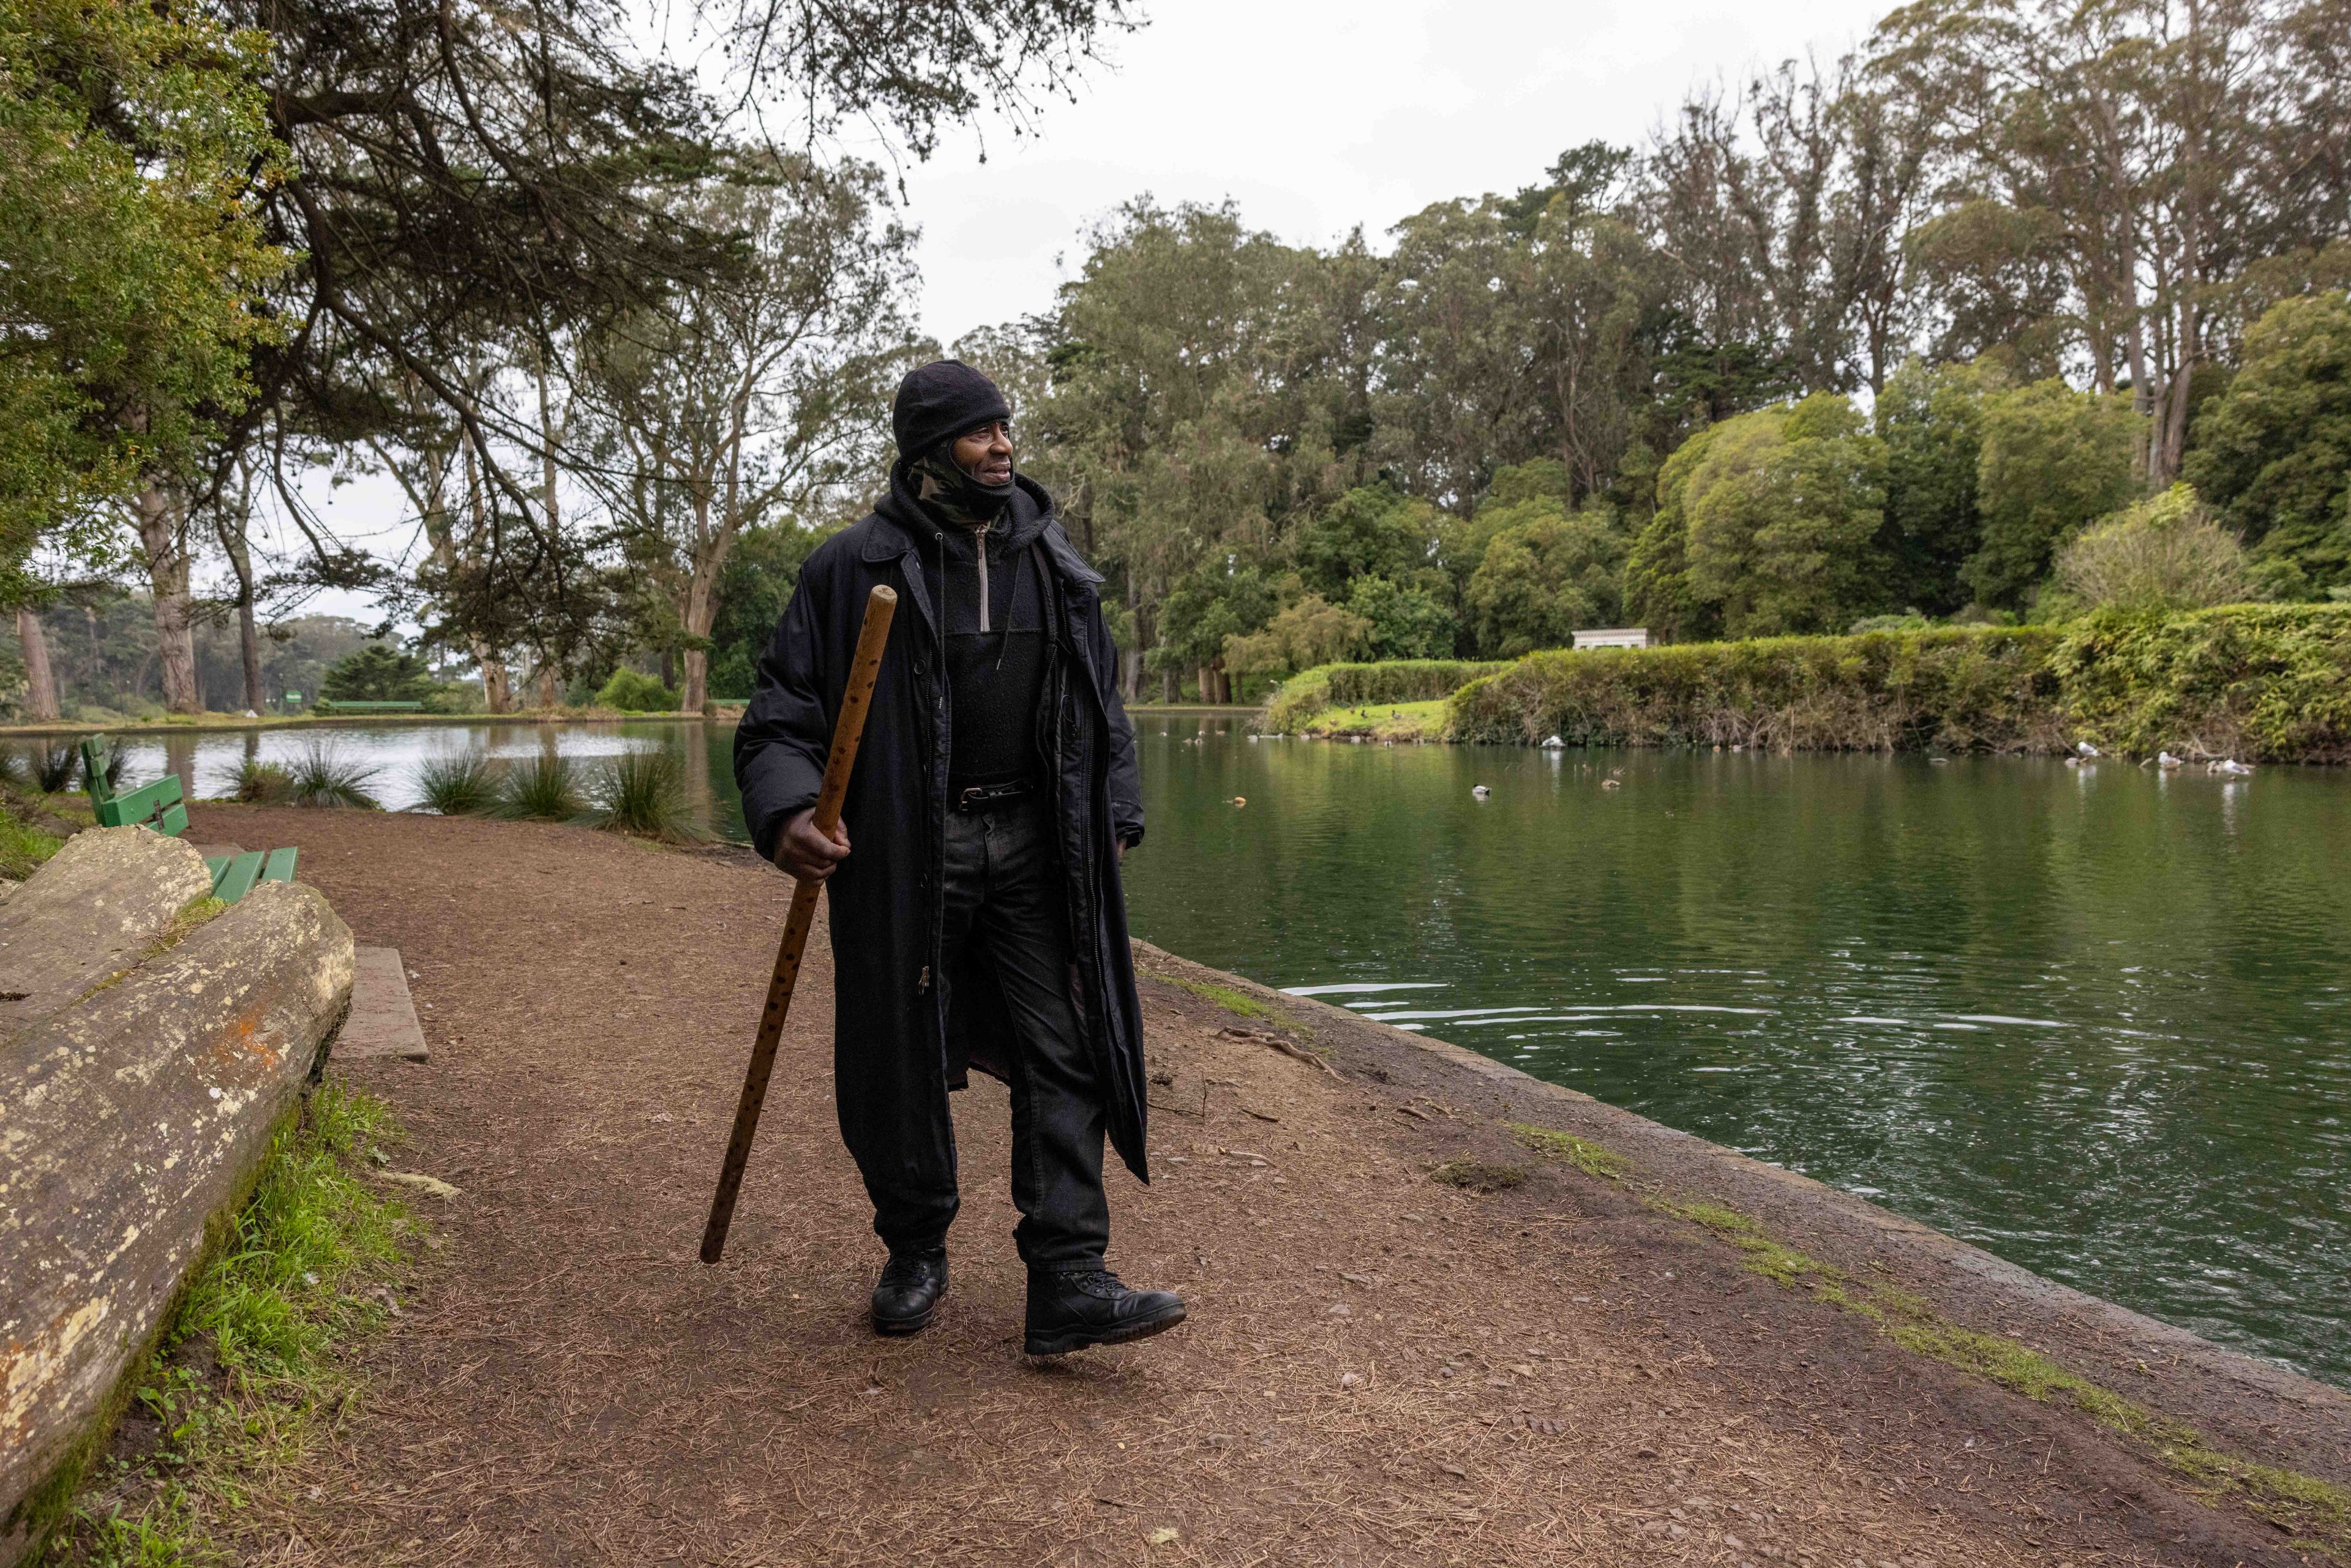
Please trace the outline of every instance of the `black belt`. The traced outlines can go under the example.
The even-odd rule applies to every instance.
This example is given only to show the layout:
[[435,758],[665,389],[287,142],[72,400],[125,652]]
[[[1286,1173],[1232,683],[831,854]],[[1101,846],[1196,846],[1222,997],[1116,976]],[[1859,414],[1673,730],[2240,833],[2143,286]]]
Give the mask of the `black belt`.
[[1034,780],[1020,779],[996,783],[968,786],[956,792],[952,802],[954,810],[966,812],[988,810],[1019,800],[1036,793],[1038,787]]

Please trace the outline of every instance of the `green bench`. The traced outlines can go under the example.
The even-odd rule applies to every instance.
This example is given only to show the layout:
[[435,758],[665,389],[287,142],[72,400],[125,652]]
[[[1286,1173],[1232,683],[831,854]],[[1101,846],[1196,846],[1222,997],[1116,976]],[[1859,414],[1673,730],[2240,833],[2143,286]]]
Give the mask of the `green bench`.
[[[165,836],[179,837],[189,824],[180,776],[167,772],[156,782],[125,793],[116,793],[108,779],[111,766],[104,736],[90,736],[80,744],[95,819],[103,827],[144,826]],[[213,894],[226,903],[236,903],[259,882],[293,882],[298,850],[289,846],[267,852],[249,852],[232,856],[206,856],[204,864],[213,878]]]
[[322,699],[315,705],[314,711],[320,714],[341,713],[423,712],[424,704],[421,701]]

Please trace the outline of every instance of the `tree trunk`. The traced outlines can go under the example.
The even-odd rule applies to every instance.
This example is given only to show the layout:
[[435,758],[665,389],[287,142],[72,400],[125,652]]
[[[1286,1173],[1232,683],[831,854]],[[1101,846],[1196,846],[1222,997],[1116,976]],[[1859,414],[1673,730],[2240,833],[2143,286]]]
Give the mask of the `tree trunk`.
[[265,710],[255,608],[255,593],[249,547],[240,519],[236,528],[223,528],[223,539],[238,581],[238,615],[246,708],[256,716]]
[[201,711],[193,635],[193,605],[190,589],[191,561],[184,533],[184,510],[181,497],[152,481],[142,488],[137,502],[138,528],[151,580],[163,698],[169,712],[192,716]]
[[25,706],[26,718],[35,722],[53,722],[60,717],[58,698],[48,654],[44,629],[37,612],[29,607],[20,607],[16,615],[27,686]]
[[1125,701],[1132,703],[1142,700],[1144,674],[1143,653],[1144,643],[1142,615],[1139,605],[1139,591],[1131,570],[1126,575],[1125,595],[1130,624],[1129,645],[1120,652],[1123,665],[1123,693]]
[[552,662],[542,662],[537,674],[538,695],[537,704],[543,710],[551,710],[559,706],[561,694],[558,680],[558,671]]
[[479,670],[483,686],[486,708],[493,715],[512,712],[513,695],[510,674],[504,662],[479,638],[470,641],[470,649]]

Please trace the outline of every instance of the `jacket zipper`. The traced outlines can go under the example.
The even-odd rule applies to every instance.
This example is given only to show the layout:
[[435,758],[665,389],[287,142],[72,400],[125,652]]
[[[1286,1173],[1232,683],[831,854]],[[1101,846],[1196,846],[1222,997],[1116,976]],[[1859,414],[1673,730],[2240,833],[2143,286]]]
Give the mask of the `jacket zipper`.
[[987,537],[993,523],[983,523],[974,531],[978,576],[978,630],[981,634],[990,633],[990,595]]

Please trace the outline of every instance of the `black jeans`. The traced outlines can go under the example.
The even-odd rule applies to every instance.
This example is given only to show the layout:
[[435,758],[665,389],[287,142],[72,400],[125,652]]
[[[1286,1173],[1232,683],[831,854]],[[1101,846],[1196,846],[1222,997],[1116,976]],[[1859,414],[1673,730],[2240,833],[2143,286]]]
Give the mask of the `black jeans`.
[[1011,1077],[1012,1197],[1021,1217],[1014,1234],[1019,1254],[1033,1270],[1063,1270],[1102,1266],[1108,1239],[1109,1216],[1102,1178],[1105,1113],[1088,1037],[1071,997],[1072,959],[1065,889],[1050,794],[1039,794],[984,811],[950,811],[945,845],[943,975],[954,975],[976,941],[1001,989],[1012,1024]]

